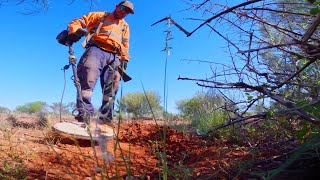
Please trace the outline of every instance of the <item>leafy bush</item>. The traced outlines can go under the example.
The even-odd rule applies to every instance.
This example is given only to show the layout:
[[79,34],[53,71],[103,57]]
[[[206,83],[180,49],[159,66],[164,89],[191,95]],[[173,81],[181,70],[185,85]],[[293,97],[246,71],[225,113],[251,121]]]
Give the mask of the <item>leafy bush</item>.
[[226,113],[222,111],[217,110],[213,112],[201,115],[200,116],[198,122],[199,120],[198,129],[198,133],[203,134],[201,133],[205,133],[213,127],[214,127],[223,123],[224,123],[227,118],[227,114]]
[[138,118],[152,116],[152,112],[154,112],[158,111],[162,109],[160,105],[160,96],[159,94],[155,92],[150,91],[145,93],[141,92],[137,92],[129,93],[123,96],[123,97],[118,103],[120,107],[118,108],[127,113],[131,113],[132,114],[134,118]]
[[10,113],[11,111],[11,110],[5,107],[1,107],[0,105],[0,113]]
[[16,108],[16,111],[25,113],[29,113],[30,114],[35,113],[44,112],[47,105],[45,102],[37,101],[36,102],[26,103],[25,105],[19,106]]
[[181,100],[177,102],[177,108],[183,118],[191,121],[192,127],[196,127],[199,133],[203,133],[208,131],[213,127],[220,124],[224,123],[227,118],[227,112],[220,108],[228,106],[232,109],[231,103],[227,101],[221,96],[212,91],[207,92],[209,93],[198,93],[193,97],[191,99],[187,99]]

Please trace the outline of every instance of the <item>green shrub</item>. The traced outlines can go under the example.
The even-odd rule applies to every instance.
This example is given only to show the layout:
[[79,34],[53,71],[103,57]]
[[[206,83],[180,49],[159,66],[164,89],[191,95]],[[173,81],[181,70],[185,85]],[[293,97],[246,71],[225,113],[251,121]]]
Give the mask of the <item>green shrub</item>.
[[226,107],[233,108],[230,102],[226,101],[222,96],[217,94],[212,91],[205,93],[198,93],[193,97],[191,99],[187,99],[181,100],[177,102],[177,109],[179,110],[181,117],[187,120],[191,120],[191,126],[197,128],[197,132],[202,134],[208,131],[213,128],[213,127],[223,123],[227,120],[227,112],[221,108]]
[[[125,112],[129,114],[132,114],[134,118],[148,117],[152,117],[152,113],[156,112],[162,109],[160,105],[160,97],[158,93],[149,91],[145,93],[141,92],[137,92],[129,93],[123,96],[121,100],[118,103],[120,107],[118,108]],[[151,105],[151,110],[150,108]]]
[[47,105],[45,102],[37,101],[36,102],[26,103],[25,105],[19,106],[16,108],[16,111],[25,113],[29,113],[30,114],[35,113],[44,112]]
[[197,127],[198,131],[198,133],[203,134],[207,132],[216,126],[224,123],[227,118],[227,116],[225,112],[217,110],[211,113],[200,115],[199,119],[199,123]]

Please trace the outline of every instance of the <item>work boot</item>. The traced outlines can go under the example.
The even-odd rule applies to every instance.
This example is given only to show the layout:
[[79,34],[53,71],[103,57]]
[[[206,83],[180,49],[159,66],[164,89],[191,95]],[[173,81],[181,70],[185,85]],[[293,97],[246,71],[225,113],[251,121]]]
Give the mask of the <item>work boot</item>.
[[101,123],[111,124],[113,119],[112,117],[112,113],[108,113],[102,114],[104,113],[99,113],[99,118],[98,118]]
[[87,126],[90,122],[90,115],[80,113],[74,117],[78,122],[87,124]]
[[103,123],[111,124],[112,122],[113,117],[112,116],[112,109],[110,107],[103,105],[105,106],[103,106],[100,108],[99,117],[98,119]]
[[84,122],[84,119],[82,115],[78,115],[74,117],[78,122]]

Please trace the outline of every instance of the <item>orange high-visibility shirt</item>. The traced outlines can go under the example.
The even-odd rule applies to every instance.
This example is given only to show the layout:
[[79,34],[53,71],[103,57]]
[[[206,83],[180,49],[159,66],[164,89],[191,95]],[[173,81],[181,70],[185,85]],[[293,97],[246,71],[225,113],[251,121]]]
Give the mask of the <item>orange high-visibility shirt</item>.
[[[119,59],[129,61],[130,57],[128,52],[129,48],[129,44],[130,32],[128,23],[123,19],[115,19],[112,13],[110,13],[104,18],[105,12],[91,12],[86,15],[82,16],[81,18],[72,20],[68,26],[69,30],[69,34],[76,32],[80,28],[86,28],[90,32],[93,28],[97,28],[99,24],[102,17],[104,17],[103,23],[100,30],[98,34],[93,35],[90,41],[94,42],[98,46],[102,49],[107,51],[116,53],[120,53],[121,58]],[[120,52],[115,52],[115,48],[119,49]]]

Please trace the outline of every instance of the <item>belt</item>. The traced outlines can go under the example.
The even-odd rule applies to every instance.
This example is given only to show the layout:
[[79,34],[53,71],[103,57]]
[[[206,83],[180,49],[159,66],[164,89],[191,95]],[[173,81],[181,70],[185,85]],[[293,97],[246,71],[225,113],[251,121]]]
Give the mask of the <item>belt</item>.
[[[94,46],[102,50],[103,51],[110,52],[108,53],[120,54],[120,49],[118,47],[108,44],[97,42],[95,42],[97,41],[93,42],[88,43],[87,47]],[[101,48],[104,47],[108,49]]]

